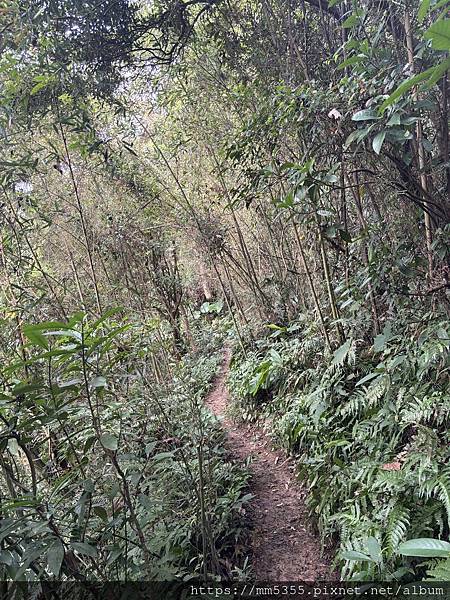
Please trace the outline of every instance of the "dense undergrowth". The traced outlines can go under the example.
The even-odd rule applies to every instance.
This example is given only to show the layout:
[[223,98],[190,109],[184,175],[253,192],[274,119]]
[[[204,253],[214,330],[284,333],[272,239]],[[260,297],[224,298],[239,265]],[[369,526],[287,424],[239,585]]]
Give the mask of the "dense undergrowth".
[[308,505],[317,522],[324,543],[337,545],[336,560],[344,578],[352,577],[357,580],[392,579],[425,576],[426,568],[439,567],[430,574],[441,580],[449,575],[449,560],[424,564],[424,558],[412,559],[403,557],[401,543],[414,538],[448,538],[450,522],[449,426],[450,418],[448,367],[449,332],[447,319],[434,314],[426,314],[420,319],[405,315],[395,322],[387,322],[382,333],[372,341],[351,337],[332,353],[327,351],[316,325],[306,315],[288,327],[271,326],[272,331],[247,349],[247,358],[237,351],[233,359],[229,383],[234,401],[233,413],[244,419],[265,418],[277,442],[297,458],[299,477],[309,488]]
[[149,354],[154,343],[152,326],[128,323],[114,314],[93,323],[80,313],[67,322],[50,322],[23,327],[29,342],[24,346],[24,359],[2,369],[0,416],[1,463],[10,499],[1,499],[0,572],[2,578],[33,580],[51,578],[111,580],[136,579],[170,580],[215,575],[234,576],[242,565],[243,509],[249,497],[245,495],[247,472],[231,462],[223,447],[223,432],[202,404],[221,357],[218,351],[224,333],[217,330],[195,331],[202,348],[171,362],[171,378],[156,382],[150,373]]

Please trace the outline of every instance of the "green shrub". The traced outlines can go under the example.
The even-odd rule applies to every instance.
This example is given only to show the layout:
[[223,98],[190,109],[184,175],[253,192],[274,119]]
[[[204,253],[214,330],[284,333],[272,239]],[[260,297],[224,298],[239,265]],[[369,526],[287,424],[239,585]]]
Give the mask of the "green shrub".
[[[93,323],[80,313],[67,323],[44,323],[25,327],[27,361],[10,362],[3,370],[3,386],[0,402],[1,431],[0,570],[2,576],[16,580],[54,577],[109,580],[182,579],[201,576],[226,575],[242,567],[243,557],[238,554],[245,533],[242,515],[246,501],[247,471],[232,463],[223,446],[224,433],[204,405],[204,399],[222,357],[218,353],[186,355],[182,361],[165,365],[173,372],[170,378],[160,378],[150,362],[154,352],[151,328],[120,322],[112,313]],[[213,339],[205,346],[212,351],[218,341]]]

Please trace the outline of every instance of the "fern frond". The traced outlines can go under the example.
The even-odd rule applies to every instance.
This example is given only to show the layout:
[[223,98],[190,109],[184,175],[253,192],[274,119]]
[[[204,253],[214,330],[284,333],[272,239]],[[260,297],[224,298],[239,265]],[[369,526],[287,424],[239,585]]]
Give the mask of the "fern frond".
[[441,560],[430,570],[426,572],[429,577],[428,581],[450,582],[450,556],[449,558]]
[[344,416],[348,415],[352,416],[356,416],[362,413],[366,405],[366,389],[362,390],[358,390],[354,393],[352,395],[345,404],[343,404],[341,409],[339,412]]
[[401,505],[397,505],[389,512],[386,534],[386,539],[389,556],[393,556],[395,553],[399,544],[405,539],[408,528],[410,524],[410,510]]
[[386,492],[391,491],[397,491],[403,488],[405,480],[405,474],[402,470],[396,471],[389,471],[379,470],[376,476],[374,483],[374,488],[379,489]]
[[447,518],[449,527],[450,529],[450,470],[447,469],[438,479],[436,483],[435,492],[437,496],[444,506],[447,513]]
[[450,412],[449,407],[448,394],[436,390],[432,395],[416,395],[408,400],[408,402],[401,409],[401,421],[406,424],[432,424],[441,425],[449,420]]

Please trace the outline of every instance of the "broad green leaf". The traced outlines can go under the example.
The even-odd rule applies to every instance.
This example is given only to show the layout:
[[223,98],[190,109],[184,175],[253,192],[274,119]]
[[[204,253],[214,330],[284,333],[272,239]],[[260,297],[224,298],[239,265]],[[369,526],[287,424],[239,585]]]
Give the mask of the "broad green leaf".
[[78,331],[71,329],[60,329],[58,330],[54,330],[46,331],[45,334],[47,336],[71,337],[81,342],[82,340],[82,335]]
[[286,332],[287,330],[287,328],[286,327],[282,327],[272,323],[268,324],[267,323],[266,327],[272,330],[274,330]]
[[66,323],[58,321],[46,321],[41,323],[33,324],[28,324],[23,327],[31,330],[42,331],[49,331],[55,329],[71,329],[71,327]]
[[338,70],[342,70],[349,66],[360,63],[366,57],[363,55],[357,55],[349,58],[340,63],[337,68]]
[[2,509],[9,510],[17,510],[23,508],[31,508],[39,504],[40,502],[31,498],[27,499],[15,499],[1,504]]
[[351,338],[343,344],[334,352],[333,359],[331,364],[334,366],[341,364],[343,362],[347,355],[352,343],[352,342]]
[[414,86],[419,84],[428,80],[428,86],[433,85],[450,67],[450,58],[448,58],[438,65],[430,68],[406,80],[399,86],[394,91],[379,107],[379,112],[383,113],[385,109],[401,97]]
[[168,451],[166,452],[162,452],[154,455],[152,458],[153,461],[159,461],[164,460],[170,458],[172,458],[174,454],[172,451]]
[[276,202],[276,205],[280,208],[290,208],[294,206],[294,197],[293,192],[289,192],[284,198]]
[[64,548],[60,540],[58,538],[49,548],[47,552],[47,564],[49,569],[54,576],[58,576],[60,572],[65,553]]
[[89,329],[92,331],[94,331],[103,323],[110,317],[114,315],[124,311],[124,307],[116,307],[108,310],[98,319],[91,325]]
[[272,363],[279,365],[283,364],[282,363],[282,358],[278,351],[273,348],[272,347],[269,351],[269,354],[272,361]]
[[100,440],[101,444],[106,448],[110,450],[115,451],[118,449],[118,438],[109,433],[108,433],[101,435]]
[[101,520],[106,521],[108,520],[108,515],[106,509],[103,507],[98,505],[93,507],[93,511],[95,515],[99,517]]
[[397,552],[402,555],[406,556],[429,557],[440,557],[445,558],[450,557],[450,543],[445,541],[431,538],[419,538],[415,539],[412,539],[402,543],[398,547]]
[[374,138],[372,143],[373,149],[377,155],[379,155],[384,141],[386,136],[386,131],[382,131],[377,134]]
[[375,351],[377,352],[381,352],[385,348],[386,340],[386,336],[382,334],[380,334],[375,337],[373,346]]
[[431,0],[422,0],[422,1],[419,7],[418,13],[418,17],[419,23],[423,22],[429,10]]
[[94,491],[95,487],[95,485],[92,479],[85,479],[85,480],[81,482],[84,490],[87,492],[91,493]]
[[71,316],[71,317],[66,325],[67,328],[72,329],[76,324],[80,323],[85,319],[86,315],[84,312],[80,311]]
[[402,96],[414,86],[424,81],[430,77],[435,68],[436,67],[432,67],[406,80],[399,86],[394,91],[381,105],[379,109],[381,113],[390,105]]
[[382,333],[378,335],[374,338],[374,342],[373,347],[375,352],[380,352],[384,350],[386,346],[386,343],[390,341],[393,337],[390,323],[385,325]]
[[119,557],[122,555],[123,551],[120,547],[112,547],[109,555],[107,561],[107,565],[109,565],[116,561]]
[[7,443],[8,449],[11,454],[15,456],[19,456],[19,446],[17,440],[14,438],[10,438]]
[[358,381],[355,385],[355,387],[356,387],[373,379],[379,376],[379,373],[370,373]]
[[401,355],[398,355],[394,358],[388,363],[388,368],[390,369],[394,369],[404,362],[407,358],[407,356],[403,354],[399,354]]
[[87,543],[83,542],[71,542],[71,545],[74,550],[80,554],[92,557],[92,558],[96,558],[97,556],[97,551],[95,547]]
[[147,495],[143,494],[139,494],[138,499],[141,505],[149,512],[151,512],[154,508],[154,506],[151,500]]
[[62,389],[67,388],[68,388],[80,385],[82,381],[80,378],[76,378],[62,382],[58,382],[58,387]]
[[374,109],[364,109],[357,112],[352,116],[352,121],[356,121],[377,120],[381,118]]
[[352,142],[357,141],[358,143],[362,141],[370,132],[376,124],[372,123],[371,125],[363,128],[357,129],[351,133],[350,133],[344,143],[344,149],[346,149],[350,146]]
[[49,86],[53,81],[52,77],[48,75],[39,75],[34,78],[35,84],[32,88],[30,92],[31,95],[35,95],[37,93],[41,90]]
[[33,96],[39,92],[43,89],[47,87],[47,82],[43,81],[39,81],[38,83],[31,88],[30,95]]
[[45,336],[41,332],[41,331],[34,326],[25,325],[23,328],[24,335],[34,344],[47,350],[48,348],[48,341]]
[[449,0],[439,0],[433,7],[433,11],[440,9],[440,8],[448,5]]
[[361,552],[352,550],[348,550],[350,551],[345,551],[341,553],[341,557],[345,559],[345,560],[358,561],[364,561],[373,562],[371,558],[367,555]]
[[12,390],[12,394],[17,397],[27,393],[36,391],[42,389],[42,385],[39,383],[35,383],[31,384],[22,383],[24,384],[19,384],[15,386]]
[[91,387],[96,388],[102,388],[106,386],[106,378],[102,376],[95,376],[90,382]]
[[157,445],[157,442],[153,441],[146,444],[145,448],[145,452],[146,456],[148,456],[153,452]]
[[427,89],[431,87],[440,80],[443,75],[450,69],[450,57],[435,67],[433,72],[428,80],[425,85]]
[[366,546],[369,555],[373,561],[378,563],[382,562],[382,553],[380,543],[375,537],[371,536],[367,538]]
[[13,564],[14,560],[13,556],[11,552],[7,550],[1,550],[0,553],[0,563],[10,566]]
[[428,30],[424,34],[424,38],[432,40],[432,47],[437,50],[441,50],[446,51],[450,50],[450,19],[442,19],[444,20],[439,20],[432,24]]
[[351,28],[358,24],[359,20],[359,16],[355,14],[351,14],[347,19],[345,19],[341,26],[344,28]]
[[387,126],[391,126],[400,125],[401,121],[401,117],[399,113],[397,112],[396,112],[392,114],[387,123]]
[[17,581],[21,580],[24,574],[27,570],[32,562],[43,555],[45,551],[45,546],[41,543],[32,542],[26,546],[24,553],[24,562],[14,575],[14,579]]

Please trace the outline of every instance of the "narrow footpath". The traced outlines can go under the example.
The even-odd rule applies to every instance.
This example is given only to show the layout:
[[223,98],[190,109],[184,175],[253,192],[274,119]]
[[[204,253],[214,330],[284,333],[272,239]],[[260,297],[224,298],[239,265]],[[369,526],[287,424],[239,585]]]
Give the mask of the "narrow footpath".
[[250,508],[252,525],[252,561],[255,580],[263,581],[313,581],[330,579],[331,570],[329,560],[322,556],[319,540],[311,530],[310,521],[305,503],[306,492],[295,478],[293,462],[280,451],[273,450],[270,439],[258,426],[234,423],[226,414],[229,397],[226,382],[231,355],[230,349],[225,349],[224,354],[224,362],[212,390],[206,400],[206,404],[220,420],[228,435],[227,445],[233,457],[239,460],[245,460],[248,456],[252,456],[250,490],[254,496]]

